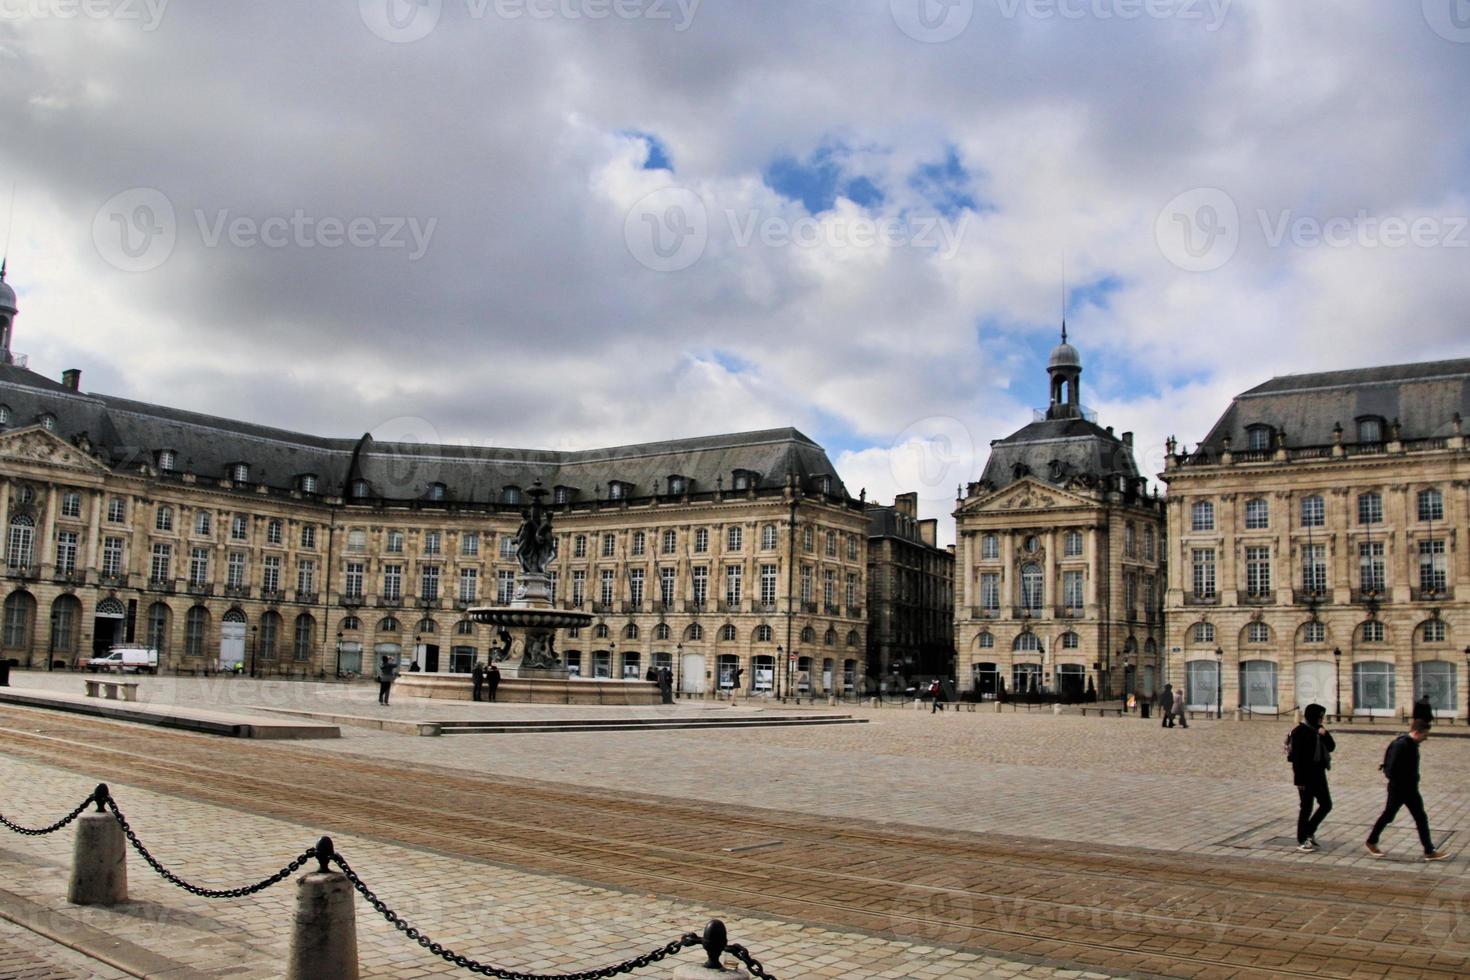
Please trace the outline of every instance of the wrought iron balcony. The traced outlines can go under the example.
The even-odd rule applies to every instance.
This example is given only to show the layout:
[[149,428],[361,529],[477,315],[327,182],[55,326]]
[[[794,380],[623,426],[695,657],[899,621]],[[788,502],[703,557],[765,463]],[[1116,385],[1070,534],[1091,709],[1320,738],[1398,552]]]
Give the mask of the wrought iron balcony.
[[214,593],[214,587],[212,583],[191,581],[186,584],[186,590],[189,594],[199,596],[212,596]]
[[53,574],[53,581],[59,583],[69,585],[85,585],[87,576],[85,570],[75,568],[70,570],[56,570]]
[[362,593],[358,592],[356,593],[344,593],[339,596],[339,604],[348,608],[359,608],[364,605],[365,599]]
[[232,586],[226,585],[223,590],[224,597],[234,598],[247,599],[251,596],[251,588],[247,586]]
[[270,603],[279,603],[285,601],[285,594],[284,590],[278,589],[266,589],[262,588],[260,597],[264,601]]
[[980,620],[989,620],[998,619],[1000,615],[1000,611],[998,607],[970,607],[971,619]]
[[1454,590],[1448,586],[1430,589],[1416,588],[1411,589],[1412,600],[1416,602],[1440,602],[1452,600],[1454,596]]
[[319,594],[314,591],[307,591],[297,590],[295,593],[295,602],[303,604],[314,605],[318,603],[319,599]]
[[1184,602],[1186,606],[1219,606],[1221,601],[1219,592],[1205,594],[1186,592],[1184,596]]
[[1054,614],[1058,619],[1074,619],[1083,618],[1084,614],[1084,609],[1080,606],[1070,606],[1064,605],[1055,607]]
[[385,597],[381,596],[376,599],[374,604],[377,608],[392,609],[397,609],[402,608],[403,602],[401,597]]
[[99,585],[103,587],[112,588],[127,588],[129,583],[129,575],[125,573],[111,574],[104,574],[99,575]]
[[1358,604],[1376,606],[1389,601],[1388,592],[1382,588],[1372,588],[1366,589],[1356,588],[1351,591],[1351,602]]
[[40,565],[35,563],[26,564],[12,561],[6,564],[6,573],[7,577],[23,579],[38,579],[40,575]]
[[1298,605],[1305,605],[1313,608],[1330,603],[1331,598],[1331,591],[1324,589],[1293,589],[1293,602]]

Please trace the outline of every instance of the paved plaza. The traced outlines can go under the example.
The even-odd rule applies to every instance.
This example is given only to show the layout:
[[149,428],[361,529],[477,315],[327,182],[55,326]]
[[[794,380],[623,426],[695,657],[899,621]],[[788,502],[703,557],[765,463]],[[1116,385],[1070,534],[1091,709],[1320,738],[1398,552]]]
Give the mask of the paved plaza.
[[[1336,808],[1321,832],[1323,853],[1293,852],[1295,797],[1279,745],[1289,722],[1201,722],[1171,731],[1138,719],[844,707],[868,724],[795,729],[415,736],[344,725],[342,739],[282,746],[173,733],[12,708],[0,712],[12,748],[2,758],[4,814],[32,825],[54,819],[105,777],[146,844],[186,876],[217,887],[262,878],[327,830],[373,888],[436,939],[474,956],[528,971],[589,968],[653,947],[717,915],[778,977],[956,977],[1144,974],[1198,976],[1309,975],[1311,949],[1292,949],[1281,930],[1301,927],[1293,896],[1336,905],[1309,933],[1363,946],[1351,972],[1326,964],[1321,975],[1439,975],[1470,947],[1466,836],[1470,828],[1470,739],[1432,738],[1424,748],[1425,801],[1452,861],[1423,865],[1405,816],[1383,838],[1390,857],[1374,862],[1359,847],[1383,798],[1377,764],[1389,733],[1341,735],[1332,773]],[[71,836],[0,836],[0,910],[56,939],[75,925],[165,960],[158,973],[250,977],[276,976],[284,953],[291,886],[228,902],[201,900],[169,886],[131,858],[131,905],[109,910],[69,908],[63,899]],[[589,708],[395,700],[380,708],[374,686],[144,677],[143,700],[246,712],[267,709],[373,718],[458,720],[587,717]],[[358,904],[365,976],[413,976],[452,972]],[[1016,896],[1062,920],[1091,908],[1092,944],[1058,941],[1042,920],[1009,919],[999,896]],[[598,708],[598,717],[759,714],[762,705]],[[1254,952],[1248,968],[1222,966],[1226,926],[1233,941],[1247,931],[1287,950]],[[1159,953],[1154,925],[1170,920],[1178,968],[1122,952]],[[557,823],[565,861],[533,853],[537,822]],[[16,686],[71,690],[78,676],[19,673]],[[808,888],[780,879],[780,863],[809,860]],[[398,772],[403,788],[368,802],[353,799],[353,786],[392,785]],[[110,975],[59,965],[41,976]],[[741,869],[771,884],[744,888]]]

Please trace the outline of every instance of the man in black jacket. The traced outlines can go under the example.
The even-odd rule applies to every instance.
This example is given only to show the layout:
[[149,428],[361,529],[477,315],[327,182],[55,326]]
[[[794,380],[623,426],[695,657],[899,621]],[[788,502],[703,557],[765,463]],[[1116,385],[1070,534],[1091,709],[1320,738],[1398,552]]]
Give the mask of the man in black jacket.
[[1395,738],[1385,755],[1383,770],[1388,781],[1386,806],[1374,826],[1366,843],[1366,850],[1375,857],[1380,857],[1385,853],[1377,846],[1382,832],[1395,817],[1401,807],[1407,807],[1416,824],[1426,861],[1446,860],[1449,854],[1436,848],[1432,840],[1427,816],[1419,789],[1419,745],[1429,734],[1429,723],[1416,719],[1411,725],[1410,731]]
[[[1325,706],[1313,703],[1306,707],[1302,721],[1290,732],[1289,759],[1292,766],[1294,783],[1299,793],[1300,806],[1297,829],[1298,851],[1308,853],[1318,850],[1315,832],[1332,808],[1326,774],[1330,766],[1330,753],[1335,750],[1335,741],[1322,724],[1325,714]],[[1312,807],[1316,803],[1315,815]]]

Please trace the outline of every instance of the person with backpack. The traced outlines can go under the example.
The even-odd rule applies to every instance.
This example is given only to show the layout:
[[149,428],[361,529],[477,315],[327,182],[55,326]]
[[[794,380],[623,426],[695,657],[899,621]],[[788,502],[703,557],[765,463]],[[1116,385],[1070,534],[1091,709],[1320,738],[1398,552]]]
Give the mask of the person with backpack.
[[1386,805],[1366,841],[1366,849],[1375,858],[1382,857],[1384,853],[1378,846],[1382,831],[1396,816],[1401,807],[1406,807],[1414,819],[1426,861],[1438,861],[1448,859],[1448,853],[1435,847],[1419,787],[1419,746],[1429,734],[1430,724],[1417,719],[1412,722],[1408,733],[1397,736],[1387,748],[1381,768],[1388,781]]
[[1293,780],[1298,792],[1300,805],[1297,827],[1298,852],[1309,853],[1320,849],[1314,834],[1332,807],[1326,774],[1331,764],[1331,754],[1335,749],[1335,741],[1323,725],[1326,710],[1324,706],[1314,703],[1305,708],[1302,721],[1289,732],[1285,741],[1287,760],[1292,766]]

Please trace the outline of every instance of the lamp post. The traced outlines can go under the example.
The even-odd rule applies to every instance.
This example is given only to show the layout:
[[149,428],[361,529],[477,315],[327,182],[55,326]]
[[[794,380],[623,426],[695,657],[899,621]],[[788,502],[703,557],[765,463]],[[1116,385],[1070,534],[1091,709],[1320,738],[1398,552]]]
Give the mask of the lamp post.
[[1217,720],[1222,720],[1223,714],[1223,650],[1218,645],[1216,649],[1217,663]]
[[1340,722],[1341,716],[1341,662],[1342,652],[1340,647],[1335,647],[1333,653],[1336,671],[1335,676],[1335,693],[1336,703],[1335,720]]
[[251,634],[250,667],[250,677],[256,678],[256,658],[258,625],[252,625],[250,630]]
[[1470,646],[1466,646],[1465,650],[1467,669],[1467,721],[1470,721]]
[[773,666],[773,676],[772,680],[776,696],[780,699],[784,701],[784,696],[782,693],[782,686],[780,678],[777,673],[777,669],[784,669],[784,652],[782,644],[777,644],[775,649],[776,651],[776,662]]
[[676,697],[682,683],[682,641],[676,644],[675,669],[675,689]]
[[341,674],[341,660],[342,646],[344,634],[340,629],[337,633],[336,656],[336,675],[340,680]]

